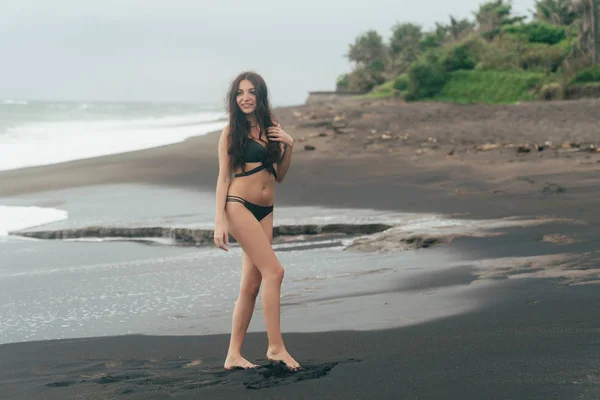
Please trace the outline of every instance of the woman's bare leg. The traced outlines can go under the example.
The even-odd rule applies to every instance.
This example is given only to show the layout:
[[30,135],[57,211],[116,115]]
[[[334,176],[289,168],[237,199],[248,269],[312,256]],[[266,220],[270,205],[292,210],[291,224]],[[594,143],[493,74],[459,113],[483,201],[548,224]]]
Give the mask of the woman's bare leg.
[[243,205],[235,203],[227,203],[226,208],[229,230],[239,244],[262,275],[262,302],[269,344],[267,354],[267,358],[285,362],[288,367],[295,369],[301,367],[289,354],[285,348],[280,329],[280,289],[284,274],[283,268],[272,249],[270,240],[265,233],[262,226],[255,218]]
[[226,360],[224,365],[225,369],[230,369],[235,367],[250,368],[254,368],[257,366],[251,363],[241,355],[242,344],[252,317],[256,300],[260,287],[262,277],[258,269],[252,263],[248,255],[242,252],[242,274],[239,294],[233,310],[232,327],[230,342]]
[[[251,363],[241,355],[241,349],[255,306],[256,298],[259,292],[262,279],[260,272],[252,262],[246,253],[242,251],[242,273],[239,296],[234,307],[231,338],[228,352],[224,367],[230,369],[235,367],[250,368],[254,368],[258,365]],[[269,215],[259,222],[271,243],[272,237],[273,214]]]

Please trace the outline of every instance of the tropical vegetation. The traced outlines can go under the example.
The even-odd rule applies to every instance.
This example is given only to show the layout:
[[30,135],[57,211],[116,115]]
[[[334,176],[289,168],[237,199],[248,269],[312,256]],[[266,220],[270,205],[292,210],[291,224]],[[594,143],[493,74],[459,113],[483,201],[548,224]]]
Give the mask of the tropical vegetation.
[[472,19],[450,16],[448,22],[437,22],[434,28],[427,31],[417,24],[407,22],[395,24],[387,41],[375,29],[364,33],[350,43],[347,55],[353,66],[350,72],[339,77],[337,81],[337,91],[361,91],[369,97],[399,96],[409,100],[431,99],[445,101],[502,103],[531,100],[543,97],[544,88],[562,87],[554,93],[566,93],[566,87],[585,84],[600,85],[600,66],[598,62],[598,0],[535,0],[531,18],[515,15],[510,0],[493,0],[482,3],[474,13]]

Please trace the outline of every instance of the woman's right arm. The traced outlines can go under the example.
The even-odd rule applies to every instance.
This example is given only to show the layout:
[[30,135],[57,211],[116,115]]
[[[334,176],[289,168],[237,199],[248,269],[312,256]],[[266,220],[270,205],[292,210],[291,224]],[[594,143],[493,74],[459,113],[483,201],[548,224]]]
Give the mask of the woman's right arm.
[[229,235],[227,229],[225,215],[225,210],[226,198],[231,180],[231,171],[228,152],[229,134],[229,127],[227,126],[222,130],[218,145],[219,171],[216,188],[216,205],[214,239],[216,246],[226,251],[229,244]]

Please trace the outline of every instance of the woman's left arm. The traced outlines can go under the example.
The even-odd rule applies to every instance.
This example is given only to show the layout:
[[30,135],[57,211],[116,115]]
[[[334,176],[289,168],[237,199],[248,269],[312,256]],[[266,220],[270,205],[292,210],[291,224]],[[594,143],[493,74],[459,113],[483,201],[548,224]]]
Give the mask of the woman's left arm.
[[293,144],[294,146],[294,139],[281,128],[281,125],[277,124],[277,126],[269,127],[267,137],[268,135],[269,140],[280,142],[281,157],[278,163],[277,174],[276,181],[282,183],[291,163]]

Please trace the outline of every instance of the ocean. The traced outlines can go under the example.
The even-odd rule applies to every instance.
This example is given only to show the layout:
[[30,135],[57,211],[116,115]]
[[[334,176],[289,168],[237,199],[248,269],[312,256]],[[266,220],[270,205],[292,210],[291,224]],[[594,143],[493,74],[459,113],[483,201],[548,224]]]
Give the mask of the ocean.
[[[189,137],[202,135],[223,128],[226,124],[226,115],[222,107],[217,103],[184,104],[166,103],[86,102],[8,100],[0,100],[0,171],[34,166],[38,166],[156,147],[183,141]],[[7,232],[67,219],[66,211],[49,207],[7,205],[0,202],[0,237],[6,236]]]
[[0,171],[26,167],[43,165],[149,148],[183,141],[187,138],[200,135],[223,128],[226,124],[226,115],[222,107],[217,103],[193,104],[141,103],[97,102],[72,102],[13,100],[0,100]]

